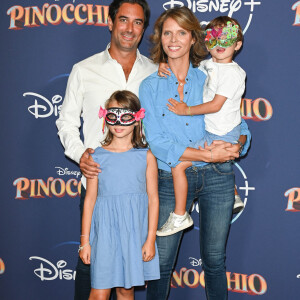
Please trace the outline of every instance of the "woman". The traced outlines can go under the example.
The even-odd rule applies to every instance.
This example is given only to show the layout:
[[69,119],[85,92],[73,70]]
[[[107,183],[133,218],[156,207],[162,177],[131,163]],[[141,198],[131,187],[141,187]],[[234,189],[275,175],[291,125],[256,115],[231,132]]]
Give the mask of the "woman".
[[[183,101],[192,106],[202,103],[203,86],[206,76],[197,67],[206,53],[203,45],[202,30],[197,19],[191,11],[185,7],[169,9],[161,15],[156,22],[152,39],[154,46],[151,53],[152,59],[157,63],[168,61],[171,73],[168,77],[160,77],[156,74],[152,74],[141,83],[139,95],[142,105],[146,110],[144,123],[147,140],[153,153],[158,158],[159,178],[159,190],[160,206],[158,228],[164,224],[173,210],[175,205],[173,184],[171,170],[180,161],[195,161],[194,166],[186,170],[188,185],[187,210],[191,208],[192,203],[195,198],[199,200],[200,249],[206,285],[205,286],[207,298],[218,300],[227,299],[227,283],[225,265],[225,258],[226,242],[229,231],[234,200],[234,175],[231,163],[226,161],[234,159],[239,156],[240,144],[233,145],[223,142],[215,142],[213,146],[205,149],[196,149],[188,147],[188,145],[203,138],[204,132],[204,123],[203,116],[179,116],[169,111],[167,107],[168,99],[173,98],[179,101]],[[167,299],[169,291],[170,281],[177,255],[182,232],[166,237],[157,237],[157,242],[160,260],[160,266],[161,280],[149,282],[147,292],[147,300]],[[246,124],[242,122],[242,134],[239,140],[244,147],[245,153],[249,145],[250,135]]]

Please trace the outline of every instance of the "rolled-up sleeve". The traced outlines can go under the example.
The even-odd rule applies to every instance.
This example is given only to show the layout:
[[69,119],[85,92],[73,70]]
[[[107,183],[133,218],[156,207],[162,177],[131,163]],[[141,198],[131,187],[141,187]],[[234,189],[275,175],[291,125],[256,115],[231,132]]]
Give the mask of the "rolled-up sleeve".
[[[143,108],[145,108],[145,117],[143,120],[144,128],[146,136],[147,141],[155,157],[165,163],[171,167],[175,167],[178,163],[180,158],[184,152],[187,146],[179,143],[173,140],[172,139],[171,135],[164,131],[161,125],[161,121],[157,112],[155,102],[160,100],[156,99],[157,95],[157,91],[153,89],[151,85],[145,79],[140,86],[139,93],[140,100]],[[169,124],[171,130],[175,130],[176,124]]]
[[56,125],[58,129],[58,134],[60,138],[61,142],[65,149],[65,155],[78,163],[81,157],[85,150],[85,147],[83,143],[80,138],[80,130],[81,122],[80,117],[82,112],[83,98],[83,87],[79,69],[75,64],[69,77],[64,100],[63,104],[61,108],[60,115],[56,122]]
[[247,152],[249,148],[251,140],[251,134],[249,130],[248,126],[245,120],[243,119],[242,118],[241,127],[241,135],[246,135],[247,137],[246,143],[244,145],[243,150],[240,155],[240,156],[244,156]]

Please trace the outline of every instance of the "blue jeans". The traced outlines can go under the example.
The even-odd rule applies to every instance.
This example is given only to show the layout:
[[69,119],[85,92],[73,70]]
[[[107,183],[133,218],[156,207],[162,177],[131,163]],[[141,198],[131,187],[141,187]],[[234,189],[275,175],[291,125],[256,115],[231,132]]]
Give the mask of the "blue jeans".
[[[232,212],[234,201],[234,187],[235,181],[231,163],[225,163],[221,164],[210,164],[203,167],[192,167],[187,169],[186,172],[188,183],[187,210],[191,208],[194,198],[199,201],[200,252],[202,260],[202,267],[204,271],[206,296],[208,300],[226,300],[228,296],[227,293],[227,282],[225,264],[225,260],[226,244],[230,227]],[[179,247],[183,232],[180,232],[176,234],[164,237],[157,237],[157,242],[160,264],[160,271],[161,279],[148,282],[147,293],[147,300],[163,300],[167,299],[169,294],[171,277],[177,256]],[[169,216],[170,212],[174,210],[175,202],[172,176],[170,172],[159,170],[159,216],[158,229],[165,223]]]

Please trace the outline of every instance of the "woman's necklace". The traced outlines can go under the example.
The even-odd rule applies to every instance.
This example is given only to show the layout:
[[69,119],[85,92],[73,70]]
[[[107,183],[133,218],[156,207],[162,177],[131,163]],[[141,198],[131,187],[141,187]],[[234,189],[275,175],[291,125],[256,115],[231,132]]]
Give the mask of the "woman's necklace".
[[179,98],[180,102],[183,102],[183,96],[184,98],[183,94],[184,86],[186,82],[184,81],[186,80],[181,81],[178,79],[179,86],[178,87]]
[[186,81],[180,82],[178,79],[179,85],[180,86],[184,86],[185,82]]

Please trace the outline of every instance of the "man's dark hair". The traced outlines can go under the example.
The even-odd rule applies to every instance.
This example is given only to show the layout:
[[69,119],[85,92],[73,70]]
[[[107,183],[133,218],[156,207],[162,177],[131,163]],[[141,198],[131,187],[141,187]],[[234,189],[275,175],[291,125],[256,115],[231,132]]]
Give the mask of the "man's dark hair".
[[150,9],[148,3],[145,1],[147,0],[113,0],[109,7],[109,15],[112,20],[113,23],[120,7],[123,3],[137,4],[141,6],[143,8],[144,16],[144,29],[146,29],[147,28],[149,24],[150,14]]

